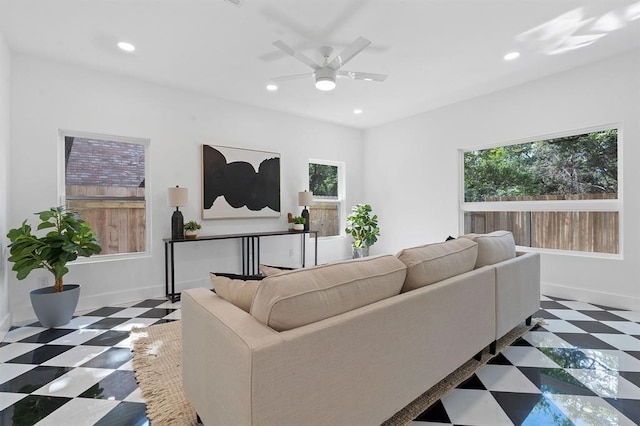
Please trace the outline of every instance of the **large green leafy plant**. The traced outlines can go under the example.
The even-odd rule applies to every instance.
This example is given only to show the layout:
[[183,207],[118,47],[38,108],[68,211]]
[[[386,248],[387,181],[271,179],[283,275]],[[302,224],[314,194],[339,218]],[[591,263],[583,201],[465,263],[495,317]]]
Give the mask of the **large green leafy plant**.
[[17,280],[24,280],[34,269],[45,269],[53,274],[55,278],[55,292],[63,291],[63,276],[70,271],[66,266],[68,262],[76,260],[79,256],[88,257],[101,251],[96,235],[91,229],[88,223],[79,217],[78,213],[67,210],[63,207],[55,207],[48,210],[36,213],[41,221],[36,230],[48,230],[44,236],[33,235],[31,226],[25,220],[19,228],[11,229],[6,236],[11,240],[9,261],[14,263],[12,270],[17,272]]
[[353,237],[353,247],[357,248],[368,247],[372,246],[377,240],[377,238],[380,234],[380,230],[378,226],[378,219],[377,215],[371,216],[372,208],[369,204],[358,204],[352,207],[352,213],[347,216],[347,220],[348,226],[345,228],[345,232]]

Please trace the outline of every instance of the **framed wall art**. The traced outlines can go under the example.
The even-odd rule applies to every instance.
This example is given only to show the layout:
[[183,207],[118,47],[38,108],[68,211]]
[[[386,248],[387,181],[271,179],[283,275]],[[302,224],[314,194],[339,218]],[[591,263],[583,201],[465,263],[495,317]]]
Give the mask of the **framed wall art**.
[[202,219],[245,218],[279,217],[281,212],[280,195],[280,157],[277,153],[202,144]]

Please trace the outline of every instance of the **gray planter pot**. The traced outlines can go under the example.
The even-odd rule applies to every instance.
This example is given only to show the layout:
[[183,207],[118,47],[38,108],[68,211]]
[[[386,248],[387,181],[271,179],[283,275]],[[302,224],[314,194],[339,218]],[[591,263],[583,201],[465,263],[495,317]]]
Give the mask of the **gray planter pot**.
[[362,248],[357,248],[352,246],[352,253],[353,259],[361,258],[370,256],[369,255],[369,248],[368,246],[360,247]]
[[80,290],[80,285],[74,284],[63,285],[63,292],[56,293],[54,286],[37,289],[32,291],[30,295],[32,306],[37,317],[43,327],[51,328],[63,325],[69,323],[76,309],[79,298]]

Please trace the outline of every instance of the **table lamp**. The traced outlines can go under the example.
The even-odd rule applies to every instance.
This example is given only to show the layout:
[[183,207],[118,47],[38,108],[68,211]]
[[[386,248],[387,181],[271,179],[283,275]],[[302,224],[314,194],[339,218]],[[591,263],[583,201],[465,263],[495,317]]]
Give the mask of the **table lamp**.
[[310,227],[309,226],[309,212],[306,207],[312,204],[313,200],[313,193],[309,191],[302,191],[298,193],[298,206],[304,206],[304,210],[303,208],[301,215],[304,219],[305,217],[304,231],[309,231]]
[[187,205],[188,195],[188,189],[177,186],[174,188],[169,188],[169,206],[177,208],[173,213],[171,221],[172,226],[171,229],[171,237],[173,240],[184,239],[184,221],[182,213],[179,211],[179,207]]

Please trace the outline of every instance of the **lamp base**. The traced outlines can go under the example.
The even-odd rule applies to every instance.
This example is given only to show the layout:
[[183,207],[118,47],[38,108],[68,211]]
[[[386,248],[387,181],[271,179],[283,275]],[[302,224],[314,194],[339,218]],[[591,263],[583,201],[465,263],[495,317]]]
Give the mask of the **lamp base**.
[[305,205],[305,207],[302,212],[301,215],[305,220],[304,227],[304,231],[309,231],[310,229],[310,217],[309,212]]
[[172,231],[171,238],[174,240],[184,239],[184,221],[182,213],[176,208],[172,216],[171,222],[172,224]]

